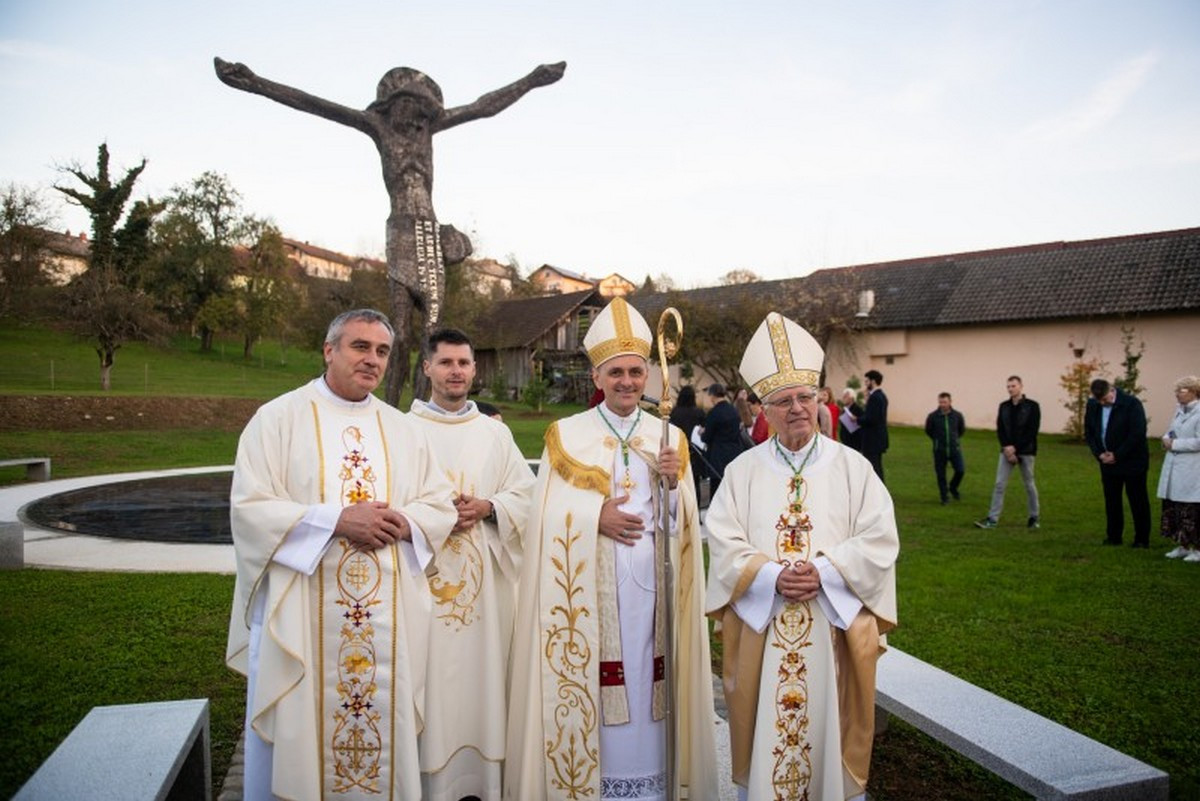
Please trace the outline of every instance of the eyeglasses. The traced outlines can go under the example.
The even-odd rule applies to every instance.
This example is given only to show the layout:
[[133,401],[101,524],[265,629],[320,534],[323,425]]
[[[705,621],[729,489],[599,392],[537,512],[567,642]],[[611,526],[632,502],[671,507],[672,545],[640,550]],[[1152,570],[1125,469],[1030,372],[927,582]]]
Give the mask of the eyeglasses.
[[782,411],[787,411],[794,405],[807,406],[813,403],[817,397],[815,394],[805,393],[801,393],[788,398],[778,399],[767,402],[768,405],[777,410]]

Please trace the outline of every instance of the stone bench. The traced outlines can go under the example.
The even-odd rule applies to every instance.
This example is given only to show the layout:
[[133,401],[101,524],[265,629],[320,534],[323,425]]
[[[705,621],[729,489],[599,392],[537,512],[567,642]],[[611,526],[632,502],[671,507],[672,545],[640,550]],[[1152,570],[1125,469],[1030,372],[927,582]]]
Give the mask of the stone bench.
[[211,794],[209,707],[207,698],[187,700],[95,707],[89,712],[14,797],[13,801],[62,801],[66,799],[88,799],[92,801],[209,801]]
[[25,465],[26,469],[26,476],[29,481],[46,481],[50,479],[51,461],[49,457],[29,457],[27,458],[18,458],[0,459],[0,467]]
[[1164,801],[1168,800],[1168,774],[891,647],[878,662],[876,706],[901,719],[1038,799],[1081,801]]

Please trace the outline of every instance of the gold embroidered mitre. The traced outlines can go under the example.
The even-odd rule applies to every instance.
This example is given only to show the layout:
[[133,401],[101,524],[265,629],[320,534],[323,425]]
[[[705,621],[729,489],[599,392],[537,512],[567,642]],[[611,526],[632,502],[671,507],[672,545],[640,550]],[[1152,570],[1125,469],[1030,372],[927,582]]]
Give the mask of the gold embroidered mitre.
[[593,321],[584,338],[584,345],[593,366],[598,367],[605,362],[619,355],[636,355],[648,360],[651,350],[652,333],[642,315],[619,296],[612,300]]
[[773,392],[779,389],[798,386],[818,387],[824,358],[823,349],[807,331],[794,322],[775,312],[770,312],[754,333],[746,349],[738,371],[757,395],[764,400]]

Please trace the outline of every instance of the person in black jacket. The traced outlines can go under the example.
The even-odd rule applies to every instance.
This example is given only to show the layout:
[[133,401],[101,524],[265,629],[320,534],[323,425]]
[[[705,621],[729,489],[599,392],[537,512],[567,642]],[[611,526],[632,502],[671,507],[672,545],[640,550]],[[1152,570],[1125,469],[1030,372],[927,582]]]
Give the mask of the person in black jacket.
[[[698,498],[703,506],[707,505],[706,497],[711,497],[711,488],[715,475],[709,467],[705,456],[691,441],[693,429],[703,425],[706,416],[704,410],[697,405],[695,388],[689,384],[680,389],[669,418],[670,423],[683,431],[688,442],[689,454],[692,464],[692,470]],[[701,494],[701,481],[708,477],[710,490],[707,496]]]
[[721,383],[713,383],[707,389],[711,407],[705,419],[701,437],[706,446],[707,460],[712,469],[716,474],[711,484],[711,492],[715,495],[726,466],[744,450],[741,435],[742,428],[740,417],[732,404],[728,401],[726,390]]
[[862,454],[867,458],[880,480],[884,480],[883,455],[888,449],[887,411],[888,400],[881,387],[883,376],[878,370],[869,370],[864,374],[868,394],[865,407],[858,420]]
[[1120,391],[1103,378],[1091,382],[1091,395],[1085,413],[1085,440],[1099,462],[1107,521],[1105,545],[1120,545],[1123,539],[1124,513],[1121,496],[1123,488],[1128,499],[1134,523],[1134,548],[1148,548],[1151,518],[1147,486],[1149,455],[1147,440],[1147,422],[1143,405],[1136,397]]
[[1003,508],[1006,487],[1013,468],[1019,465],[1024,482],[1028,503],[1028,528],[1035,529],[1039,527],[1040,508],[1038,494],[1034,476],[1034,464],[1037,451],[1037,437],[1040,427],[1040,407],[1036,402],[1023,395],[1023,384],[1019,376],[1013,375],[1007,379],[1006,387],[1010,398],[1000,404],[997,416],[997,434],[1001,447],[991,505],[987,518],[974,522],[977,527],[987,529],[996,528]]
[[[952,407],[952,399],[949,392],[941,392],[938,396],[938,408],[928,415],[925,424],[925,432],[932,441],[934,466],[942,505],[948,503],[949,497],[959,500],[960,496],[958,489],[965,473],[965,469],[960,440],[965,432],[965,421],[963,415]],[[946,478],[946,468],[948,463],[953,467],[953,475],[948,485]]]

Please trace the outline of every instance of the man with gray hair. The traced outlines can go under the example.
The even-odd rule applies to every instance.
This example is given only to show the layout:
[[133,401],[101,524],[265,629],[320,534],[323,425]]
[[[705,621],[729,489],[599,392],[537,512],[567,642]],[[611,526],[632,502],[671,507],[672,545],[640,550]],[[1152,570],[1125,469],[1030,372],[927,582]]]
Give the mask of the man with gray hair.
[[450,489],[422,432],[409,418],[371,395],[383,378],[395,335],[386,316],[367,308],[344,313],[331,322],[324,346],[325,374],[261,406],[239,439],[231,490],[231,520],[237,571],[226,659],[231,668],[247,676],[244,799],[298,799],[387,797],[418,798],[421,792],[417,755],[417,733],[430,600],[423,570],[456,522]]

